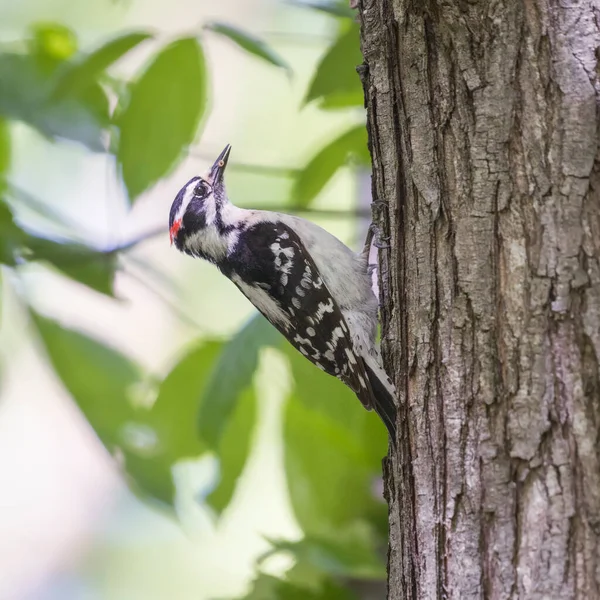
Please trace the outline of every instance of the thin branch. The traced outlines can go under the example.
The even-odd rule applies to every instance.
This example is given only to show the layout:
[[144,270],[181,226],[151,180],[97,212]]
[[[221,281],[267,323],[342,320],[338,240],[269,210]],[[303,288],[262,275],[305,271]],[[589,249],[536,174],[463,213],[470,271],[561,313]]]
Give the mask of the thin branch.
[[[81,230],[81,225],[57,211],[18,186],[9,183],[9,191],[29,208],[40,215],[67,229],[70,235],[67,241],[76,241],[90,247],[87,237],[76,234]],[[334,219],[341,219],[367,217],[371,216],[370,210],[355,210],[319,209],[308,207],[296,207],[292,205],[253,205],[251,209],[300,215],[311,215],[317,218]],[[167,227],[160,226],[141,234],[133,239],[116,245],[98,249],[98,251],[108,253],[124,253],[132,249],[139,244],[160,236],[167,235],[168,231]]]
[[276,39],[279,44],[282,44],[286,43],[290,45],[303,46],[323,47],[323,45],[327,45],[333,42],[334,38],[327,35],[323,35],[304,33],[281,31],[266,31],[261,34],[263,38],[270,39]]
[[234,162],[231,166],[233,170],[252,173],[261,174],[278,177],[291,178],[297,177],[304,170],[300,168],[284,167],[269,165],[264,165],[248,163]]
[[[269,175],[277,177],[295,177],[302,172],[301,168],[275,166],[271,165],[265,165],[248,163],[244,163],[232,161],[228,163],[228,169],[244,172],[248,172]],[[192,150],[189,153],[190,155],[201,159],[210,162],[214,159],[214,155]]]
[[[159,300],[177,316],[181,322],[191,326],[201,333],[205,333],[205,329],[187,313],[182,310],[180,306],[169,298],[158,288],[150,284],[146,277],[141,277],[130,270],[124,262],[122,272],[138,283]],[[144,265],[138,260],[128,256],[128,261],[144,268]]]
[[139,244],[154,238],[162,236],[168,234],[168,227],[161,226],[150,230],[138,236],[127,242],[125,242],[111,249],[112,252],[125,252],[131,249]]
[[[254,205],[250,208],[254,210],[261,210],[275,212],[280,212],[295,215],[312,215],[318,218],[328,218],[332,219],[347,218],[371,218],[371,211],[367,209],[358,210],[354,209],[350,210],[322,209],[317,209],[309,207],[297,207],[286,205],[282,206],[272,205]],[[131,240],[113,248],[107,251],[116,252],[125,252],[133,248],[139,244],[154,238],[168,234],[168,227],[158,227],[142,234]],[[241,208],[246,208],[242,205]]]
[[277,206],[269,205],[253,205],[251,208],[255,210],[262,210],[275,212],[279,212],[296,215],[304,215],[302,214],[312,215],[319,218],[329,218],[333,219],[342,218],[371,217],[371,210],[343,209],[322,209],[307,207],[296,207],[292,205]]
[[[280,212],[295,215],[309,214],[319,218],[329,218],[334,219],[345,218],[369,217],[370,219],[371,214],[370,210],[346,210],[324,209],[316,209],[308,207],[279,206],[267,205],[262,206],[258,205],[253,205],[251,209],[275,212]],[[139,244],[154,238],[168,234],[168,227],[158,227],[144,233],[129,241],[108,250],[106,252],[125,252],[133,248]]]
[[166,289],[173,290],[175,297],[181,297],[183,292],[180,285],[172,278],[167,274],[153,264],[149,260],[133,255],[122,255],[119,259],[119,265],[127,264],[135,266],[138,270],[157,284],[162,289]]

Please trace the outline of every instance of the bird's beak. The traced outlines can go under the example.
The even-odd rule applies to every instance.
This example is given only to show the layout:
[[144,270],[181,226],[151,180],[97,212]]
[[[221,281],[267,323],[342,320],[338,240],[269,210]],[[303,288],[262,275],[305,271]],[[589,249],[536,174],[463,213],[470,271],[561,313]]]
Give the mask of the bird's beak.
[[229,143],[220,154],[211,168],[208,175],[208,179],[213,186],[222,183],[223,179],[224,173],[231,150],[231,146]]

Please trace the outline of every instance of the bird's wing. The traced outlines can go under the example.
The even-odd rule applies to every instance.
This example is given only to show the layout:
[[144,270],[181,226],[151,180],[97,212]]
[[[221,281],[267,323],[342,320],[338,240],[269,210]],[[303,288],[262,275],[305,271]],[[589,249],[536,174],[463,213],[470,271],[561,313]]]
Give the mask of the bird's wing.
[[314,261],[295,231],[284,223],[259,222],[241,232],[234,250],[227,260],[229,272],[224,271],[245,295],[280,332],[284,334],[293,346],[319,368],[341,380],[356,393],[363,404],[368,408],[372,407],[373,393],[362,358],[356,354],[348,326],[338,305],[325,284]]

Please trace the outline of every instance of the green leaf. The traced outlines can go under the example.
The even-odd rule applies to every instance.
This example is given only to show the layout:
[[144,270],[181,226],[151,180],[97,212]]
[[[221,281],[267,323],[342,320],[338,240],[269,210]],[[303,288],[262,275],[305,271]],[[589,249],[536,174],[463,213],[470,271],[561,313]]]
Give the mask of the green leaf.
[[358,600],[357,596],[349,590],[330,580],[325,581],[321,589],[314,590],[298,584],[280,579],[261,572],[253,583],[252,590],[240,600]]
[[[172,504],[174,497],[174,485],[171,468],[179,460],[198,457],[208,449],[197,436],[196,426],[198,403],[213,367],[222,349],[222,344],[218,342],[207,342],[186,352],[175,365],[160,385],[157,398],[150,409],[140,408],[132,421],[124,425],[120,430],[124,447],[127,451],[126,460],[127,471],[141,491],[167,504]],[[136,433],[151,443],[136,444]]]
[[8,124],[4,119],[0,118],[0,193],[4,192],[6,188],[6,179],[11,161],[11,143],[10,132]]
[[32,120],[32,124],[51,139],[64,138],[80,142],[93,152],[106,152],[104,134],[110,122],[108,98],[100,85],[96,83],[84,89],[74,91],[72,96],[66,96],[59,101],[48,100],[40,109],[39,119]]
[[[143,490],[164,502],[171,503],[173,499],[172,465],[180,459],[198,457],[209,449],[198,436],[196,425],[198,412],[202,402],[206,400],[206,388],[223,351],[223,344],[219,342],[208,342],[184,355],[161,385],[157,400],[149,411],[140,413],[134,424],[130,424],[129,431],[135,431],[131,425],[155,439],[155,451],[148,455],[143,447],[138,457],[133,447],[128,461],[128,471]],[[220,479],[206,499],[209,505],[219,513],[228,505],[247,460],[256,424],[257,402],[254,390],[250,387],[241,392],[235,407],[226,424],[216,453],[220,466]]]
[[201,437],[214,449],[218,448],[226,424],[236,405],[241,394],[251,383],[258,364],[259,351],[266,346],[278,346],[283,338],[272,325],[258,313],[227,343],[216,365],[203,396],[199,416],[199,429]]
[[52,101],[50,97],[55,84],[54,72],[47,72],[38,64],[33,56],[16,54],[0,53],[0,80],[2,84],[0,91],[0,112],[5,118],[24,121],[52,140],[63,138],[81,142],[93,151],[104,151],[103,133],[109,123],[108,100],[103,90],[98,84],[88,87],[80,93],[67,96],[59,101]]
[[323,12],[324,12],[333,16],[353,19],[355,15],[354,11],[350,8],[348,0],[343,0],[342,2],[333,0],[328,1],[326,0],[292,0],[292,4],[301,7],[309,8]]
[[322,413],[349,432],[360,448],[374,475],[378,476],[381,472],[381,459],[386,455],[388,441],[387,430],[377,415],[372,411],[366,411],[353,392],[338,380],[318,369],[289,344],[285,344],[283,349],[289,360],[292,376],[295,383],[293,395],[309,409]]
[[132,201],[172,170],[181,159],[188,145],[193,141],[207,106],[207,85],[206,68],[203,53],[198,41],[194,38],[185,38],[173,42],[158,54],[136,83],[132,84],[130,101],[116,121],[121,130],[117,158],[121,168],[123,179]]
[[260,573],[253,583],[251,591],[239,600],[358,600],[357,596],[349,590],[330,580],[325,580],[322,585],[321,589],[311,589],[303,585],[284,580],[265,573]]
[[[139,369],[128,359],[117,351],[81,333],[62,326],[52,320],[31,311],[33,321],[37,327],[51,363],[59,376],[104,444],[111,451],[118,447],[124,458],[125,467],[133,490],[171,506],[174,500],[173,465],[183,459],[200,457],[208,448],[197,436],[195,425],[199,399],[222,348],[221,342],[208,342],[187,352],[174,367],[160,385],[156,399],[153,403],[134,403],[144,383]],[[255,419],[255,399],[250,403],[241,403],[224,438],[231,445],[222,452],[226,482],[216,496],[222,502],[228,501],[243,463],[241,450],[248,450],[236,437],[248,437],[247,430],[252,430]]]
[[132,49],[153,36],[149,33],[139,32],[133,32],[118,37],[108,42],[89,54],[85,54],[70,62],[65,64],[61,69],[57,83],[53,93],[53,98],[61,98],[75,91],[79,91],[97,81],[98,77],[109,67]]
[[262,59],[271,64],[285,69],[290,70],[289,65],[269,46],[262,40],[250,34],[230,25],[218,22],[213,22],[205,25],[205,28],[228,38],[240,47],[249,53]]
[[357,523],[357,526],[339,531],[330,539],[320,536],[308,536],[298,541],[270,540],[274,548],[266,556],[283,552],[289,552],[295,557],[296,564],[336,578],[349,578],[367,580],[385,580],[386,576],[385,564],[381,555],[377,553],[375,540],[371,528],[365,523]]
[[319,151],[302,170],[295,182],[292,193],[295,207],[306,208],[317,196],[340,168],[346,165],[351,157],[355,158],[358,163],[368,165],[370,160],[367,144],[367,134],[365,125],[360,125],[351,129],[332,141]]
[[8,205],[0,197],[0,262],[13,266],[17,264],[17,259],[30,262],[37,261],[47,262],[65,275],[103,294],[113,296],[113,283],[117,265],[117,257],[115,252],[111,251],[103,252],[75,242],[64,240],[60,241],[35,236],[26,232],[15,223],[12,212]]
[[[291,345],[286,343],[283,349],[285,354],[288,358],[294,385],[294,396],[308,408],[319,412],[333,420],[354,435],[359,436],[363,429],[365,420],[369,413],[364,408],[353,392],[342,382],[317,368]],[[380,455],[384,456],[385,452]],[[381,448],[385,451],[385,447]]]
[[198,455],[198,449],[206,448],[197,435],[196,424],[199,403],[217,361],[223,349],[223,342],[207,341],[186,351],[178,361],[160,385],[158,396],[147,416],[146,422],[158,426],[162,431],[161,436],[166,446],[177,444],[179,456],[193,457]]
[[305,100],[305,104],[315,100],[320,100],[320,108],[337,108],[351,106],[364,106],[364,98],[362,85],[355,67],[363,62],[360,46],[360,38],[358,24],[354,23],[349,29],[343,32],[327,51],[317,68]]
[[67,276],[99,292],[110,296],[114,295],[113,285],[115,273],[117,268],[117,256],[113,251],[102,252],[81,244],[72,242],[61,242],[29,235],[23,243],[30,253],[25,255],[30,262],[35,260],[48,262]]
[[48,357],[57,374],[99,437],[110,450],[120,443],[118,433],[120,425],[132,419],[134,415],[134,411],[129,401],[131,390],[140,380],[140,370],[132,361],[116,350],[82,333],[62,326],[50,319],[31,311],[32,319],[39,333]]
[[32,36],[29,42],[30,49],[33,54],[46,63],[46,66],[51,67],[70,58],[77,50],[78,45],[76,36],[74,32],[63,24],[48,22],[39,22],[32,25]]
[[171,506],[174,498],[174,486],[171,469],[178,460],[199,457],[208,449],[196,436],[195,419],[198,408],[198,401],[222,345],[217,342],[210,342],[191,350],[179,361],[160,385],[156,400],[150,406],[134,402],[144,384],[139,368],[117,351],[79,332],[67,328],[32,311],[32,316],[53,367],[99,437],[110,451],[119,448],[124,458],[125,467],[133,490]]
[[14,221],[12,212],[4,200],[0,196],[0,263],[12,266],[16,265],[16,256],[19,252],[23,242],[26,238],[26,234],[21,229]]
[[[291,503],[298,521],[307,535],[330,536],[340,529],[377,511],[385,511],[384,506],[375,499],[372,488],[376,475],[368,455],[360,439],[335,418],[330,418],[321,411],[311,409],[293,395],[287,403],[284,428],[285,452],[285,468]],[[320,395],[320,400],[326,402],[328,397]],[[348,404],[345,410],[352,410],[352,405]]]
[[255,390],[251,387],[240,394],[233,413],[229,418],[220,442],[217,453],[220,467],[220,477],[218,485],[206,498],[207,503],[219,514],[227,507],[234,493],[239,478],[246,464],[252,446],[253,436],[256,427],[257,411],[257,400]]
[[[4,100],[10,110],[6,113],[30,124],[51,140],[63,138],[81,142],[93,151],[104,151],[103,131],[109,124],[109,104],[103,89],[97,84],[79,93],[73,93],[58,100],[51,97],[61,68],[77,51],[77,38],[73,31],[61,24],[55,23],[37,23],[32,28],[32,37],[29,42],[30,55],[0,55],[0,77],[5,85],[0,103]],[[7,89],[11,85],[18,85],[17,89]]]

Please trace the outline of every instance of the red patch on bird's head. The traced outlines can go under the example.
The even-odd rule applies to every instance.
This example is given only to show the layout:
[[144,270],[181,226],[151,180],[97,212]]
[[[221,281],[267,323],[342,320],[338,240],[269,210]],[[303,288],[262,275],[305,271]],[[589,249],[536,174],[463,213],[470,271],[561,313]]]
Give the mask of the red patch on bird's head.
[[181,227],[181,219],[174,221],[170,229],[170,242],[172,246],[174,240],[177,235],[178,232]]

